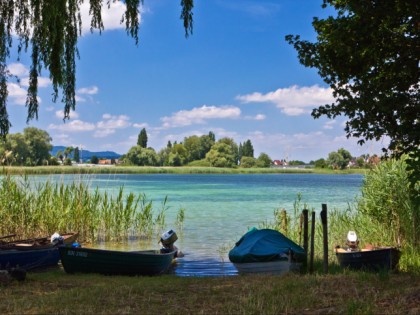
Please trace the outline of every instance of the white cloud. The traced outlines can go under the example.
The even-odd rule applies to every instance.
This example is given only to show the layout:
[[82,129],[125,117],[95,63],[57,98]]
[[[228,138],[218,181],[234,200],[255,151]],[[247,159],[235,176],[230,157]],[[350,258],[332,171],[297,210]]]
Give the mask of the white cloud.
[[85,102],[86,100],[86,99],[77,95],[75,95],[75,98],[76,102]]
[[100,89],[96,86],[92,86],[90,87],[86,87],[78,89],[77,92],[78,94],[93,95],[97,94],[99,90]]
[[[26,87],[30,86],[29,85],[29,70],[24,64],[20,63],[12,63],[7,66],[11,74],[18,77],[20,80],[20,85]],[[50,79],[48,78],[39,76],[38,79],[38,86],[39,88],[48,87],[51,83]]]
[[130,119],[129,117],[125,115],[113,116],[109,114],[104,114],[103,117],[104,120],[97,123],[97,128],[102,129],[117,129],[126,128],[132,125],[129,121]]
[[[11,102],[17,105],[26,105],[27,90],[22,87],[29,87],[29,78],[26,76],[29,75],[29,71],[27,67],[20,63],[12,63],[8,65],[8,69],[10,73],[16,76],[20,79],[20,84],[12,82],[7,82],[8,94],[9,98]],[[40,88],[47,87],[50,83],[50,79],[43,77],[38,77],[38,87]],[[43,102],[39,96],[37,98],[39,103]]]
[[54,110],[54,106],[49,106],[44,109],[49,112],[50,112]]
[[[38,77],[38,88],[48,87],[51,83],[50,79],[45,77]],[[29,77],[26,77],[21,79],[21,85],[27,87],[29,86]]]
[[12,102],[18,105],[25,105],[26,103],[26,101],[27,91],[15,83],[8,83],[7,85],[8,89],[9,97]]
[[240,117],[241,111],[238,107],[228,106],[216,107],[218,106],[208,106],[204,105],[199,108],[194,108],[191,110],[182,110],[175,113],[169,117],[165,117],[161,118],[164,128],[188,126],[194,124],[204,124],[206,120],[213,119],[234,119]]
[[93,136],[95,138],[103,138],[115,133],[115,129],[99,129],[101,130],[96,130]]
[[21,63],[12,63],[7,66],[7,67],[11,74],[16,76],[19,77],[28,76],[29,74],[29,70],[26,66]]
[[333,129],[334,127],[334,125],[338,122],[335,120],[329,120],[331,121],[327,121],[324,125],[323,128],[326,129]]
[[141,129],[142,128],[146,128],[150,126],[146,123],[133,123],[132,127],[133,126],[135,128]]
[[328,88],[325,88],[315,85],[308,87],[300,87],[296,85],[287,88],[282,88],[275,91],[264,94],[257,92],[245,95],[239,95],[235,98],[245,103],[249,103],[253,102],[258,103],[262,103],[266,102],[273,103],[285,114],[291,116],[295,116],[309,113],[311,109],[324,104],[331,103],[335,100],[332,95],[332,89]]
[[[107,4],[104,0],[101,13],[105,31],[110,30],[121,29],[125,29],[125,23],[121,23],[121,19],[124,14],[126,10],[126,5],[121,1],[114,2],[110,2],[110,9]],[[82,21],[82,34],[84,35],[90,33],[91,17],[89,14],[90,6],[86,0],[80,7],[81,11]],[[141,20],[141,16],[139,16],[139,20]]]
[[[63,119],[64,117],[64,110],[58,110],[57,112],[56,110],[55,116],[58,118]],[[70,112],[70,117],[71,119],[75,119],[79,118],[79,114],[77,112],[73,111]]]
[[67,121],[62,124],[58,125],[54,124],[50,124],[47,129],[64,131],[71,132],[76,132],[91,131],[95,129],[95,125],[91,123],[80,121],[82,120],[74,120],[69,122]]
[[53,141],[55,145],[63,145],[67,146],[71,144],[72,143],[72,139],[66,134],[55,134],[51,137],[53,137]]
[[245,119],[250,120],[254,120],[259,121],[264,120],[266,119],[266,115],[262,114],[258,114],[254,116],[246,116]]

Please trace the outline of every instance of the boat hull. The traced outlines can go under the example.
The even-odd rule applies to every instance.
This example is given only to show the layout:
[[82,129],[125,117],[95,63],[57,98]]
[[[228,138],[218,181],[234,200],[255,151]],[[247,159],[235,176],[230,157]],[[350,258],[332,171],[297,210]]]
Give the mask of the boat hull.
[[12,250],[0,250],[0,269],[10,268],[15,267],[19,267],[26,270],[30,270],[52,266],[57,265],[60,258],[57,246],[56,248],[52,248],[29,250],[24,251],[11,249]]
[[399,250],[395,248],[391,247],[383,248],[369,250],[364,250],[352,252],[346,251],[341,249],[336,251],[336,255],[339,263],[342,267],[353,269],[364,269],[373,271],[386,270],[392,270],[396,268],[401,254]]
[[107,250],[87,248],[60,246],[59,249],[62,265],[67,273],[97,273],[109,275],[159,275],[167,272],[170,267],[176,251],[162,254],[157,251],[142,251],[128,252]]
[[292,262],[279,260],[279,261],[260,262],[248,263],[234,263],[234,265],[237,269],[240,274],[244,274],[263,273],[269,274],[282,275],[291,272],[299,272],[302,263],[294,263]]
[[[42,238],[38,238],[19,240],[14,241],[10,242],[6,242],[0,243],[0,250],[11,250],[11,249],[23,251],[28,250],[33,250],[46,249],[50,248],[57,247],[57,244],[51,242],[51,237],[43,237]],[[71,233],[66,233],[61,235],[63,239],[63,244],[71,244],[76,241],[79,234],[78,232],[73,232]]]

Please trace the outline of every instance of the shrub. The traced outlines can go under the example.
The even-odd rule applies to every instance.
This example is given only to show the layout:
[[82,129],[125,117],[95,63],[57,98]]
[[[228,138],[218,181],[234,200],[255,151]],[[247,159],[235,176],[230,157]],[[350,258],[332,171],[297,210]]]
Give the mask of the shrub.
[[412,244],[415,242],[417,233],[415,224],[416,212],[413,196],[418,192],[413,191],[414,189],[410,184],[405,159],[398,160],[392,159],[384,161],[366,175],[362,189],[362,196],[358,203],[359,212],[367,215],[377,222],[392,235],[394,241],[398,243],[405,242]]

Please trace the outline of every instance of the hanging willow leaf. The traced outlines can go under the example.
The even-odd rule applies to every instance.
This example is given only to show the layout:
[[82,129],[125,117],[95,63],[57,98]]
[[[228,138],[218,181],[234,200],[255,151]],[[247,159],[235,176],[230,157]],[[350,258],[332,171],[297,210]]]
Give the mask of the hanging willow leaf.
[[[111,3],[123,1],[127,9],[121,19],[125,24],[127,34],[134,39],[137,46],[139,39],[138,35],[140,22],[139,15],[139,6],[143,4],[144,0],[0,0],[0,136],[7,135],[11,126],[7,112],[8,82],[11,76],[7,69],[7,61],[14,43],[13,36],[17,37],[16,43],[18,53],[30,51],[31,61],[28,92],[26,101],[27,111],[27,122],[38,117],[39,104],[38,99],[38,77],[43,69],[48,70],[53,88],[53,102],[57,101],[60,90],[62,94],[62,101],[64,105],[64,120],[68,119],[70,111],[75,109],[76,69],[76,60],[79,56],[77,45],[78,39],[81,35],[82,25],[80,6],[88,2],[90,7],[89,12],[91,19],[91,31],[97,29],[100,33],[104,28],[101,12],[104,6],[111,10]],[[193,0],[181,0],[182,16],[187,38],[192,32],[193,22],[192,18]]]

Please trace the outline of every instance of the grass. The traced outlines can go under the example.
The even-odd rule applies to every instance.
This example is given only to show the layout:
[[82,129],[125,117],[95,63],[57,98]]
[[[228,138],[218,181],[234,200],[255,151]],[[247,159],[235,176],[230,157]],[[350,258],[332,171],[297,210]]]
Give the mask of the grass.
[[226,277],[179,277],[172,275],[156,277],[137,277],[103,276],[92,274],[67,275],[59,268],[45,272],[29,273],[26,281],[19,283],[0,284],[2,299],[0,306],[0,314],[418,314],[420,310],[420,298],[419,277],[408,274],[391,274],[386,277],[377,274],[350,272],[328,275],[317,274],[311,275],[297,275],[293,274],[282,276],[255,275]]
[[[99,192],[98,188],[91,192],[87,184],[74,182],[70,184],[48,182],[33,185],[26,177],[16,178],[6,176],[0,179],[0,235],[18,234],[20,238],[35,237],[50,235],[56,231],[76,231],[80,233],[79,240],[91,242],[101,240],[110,241],[118,241],[126,239],[130,236],[141,238],[150,238],[154,232],[159,231],[164,228],[165,224],[166,199],[156,211],[152,201],[143,194],[137,195],[130,193],[126,194],[122,186],[116,195]],[[182,211],[182,222],[184,216]]]
[[[360,241],[359,247],[362,248],[369,244],[376,246],[390,246],[399,247],[393,236],[388,227],[388,229],[368,215],[360,212],[349,205],[348,209],[344,210],[340,209],[328,209],[328,239],[329,243],[328,248],[330,249],[329,258],[330,263],[335,263],[335,257],[334,248],[338,245],[342,246],[345,244],[348,231],[352,230],[356,232]],[[301,202],[302,198],[301,194],[299,193],[294,203],[294,208],[290,215],[283,209],[277,209],[274,211],[273,220],[263,222],[258,226],[261,228],[271,228],[279,231],[298,244],[303,246],[303,230],[300,225],[302,209],[308,209],[307,205]],[[400,247],[402,254],[399,263],[399,270],[420,275],[420,249],[409,242],[404,242]],[[315,258],[322,259],[323,249],[323,230],[319,213],[316,213],[315,220],[315,241],[314,246]],[[309,211],[309,216],[308,233],[310,242],[311,222],[311,211]]]
[[313,174],[363,174],[367,171],[364,169],[358,169],[340,170],[304,168],[305,169],[285,168],[228,168],[206,167],[138,167],[133,166],[91,167],[63,166],[50,166],[28,167],[15,167],[11,166],[2,168],[2,174],[18,175],[65,174],[294,174],[298,173]]

